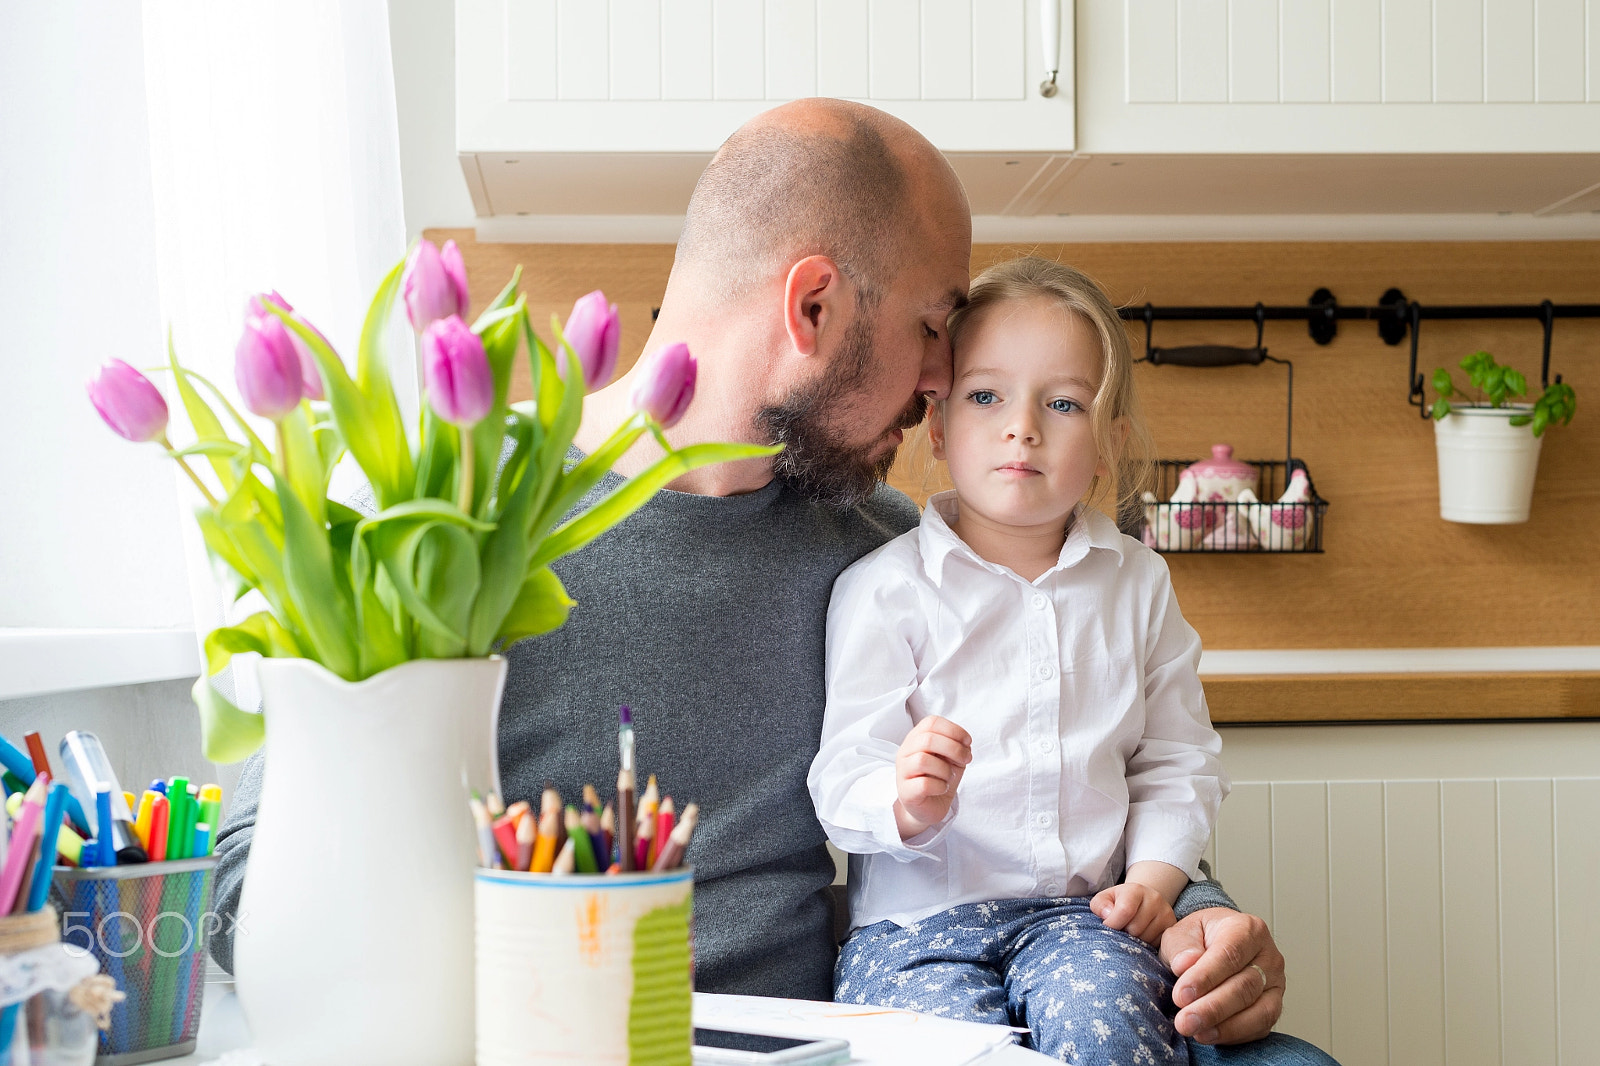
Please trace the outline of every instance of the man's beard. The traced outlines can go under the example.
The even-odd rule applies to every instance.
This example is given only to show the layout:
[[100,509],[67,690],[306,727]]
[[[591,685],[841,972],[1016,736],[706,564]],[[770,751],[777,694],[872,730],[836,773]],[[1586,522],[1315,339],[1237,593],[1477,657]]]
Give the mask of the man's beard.
[[[851,328],[827,376],[792,391],[782,402],[762,408],[757,417],[771,443],[784,444],[784,450],[775,457],[773,471],[777,478],[813,502],[844,510],[864,502],[886,478],[896,458],[893,449],[875,460],[872,455],[882,444],[882,437],[859,447],[839,443],[828,419],[848,406],[870,379],[873,362],[873,333],[864,315]],[[928,400],[920,394],[913,397],[894,426],[903,430],[917,426],[925,416]]]

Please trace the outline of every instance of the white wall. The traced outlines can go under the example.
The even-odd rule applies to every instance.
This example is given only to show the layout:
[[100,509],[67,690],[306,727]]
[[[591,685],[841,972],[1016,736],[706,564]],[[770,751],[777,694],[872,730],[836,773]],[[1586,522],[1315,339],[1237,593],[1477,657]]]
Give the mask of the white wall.
[[475,215],[456,155],[454,120],[455,92],[454,63],[454,4],[440,0],[389,0],[389,22],[399,127],[404,211],[408,240],[416,238],[425,227],[473,227]]
[[153,445],[134,446],[116,437],[99,421],[82,386],[97,365],[113,355],[141,368],[164,359],[154,275],[153,230],[140,40],[140,5],[102,0],[91,4],[0,4],[0,324],[0,374],[8,400],[0,427],[0,627],[187,627],[191,622],[172,466]]

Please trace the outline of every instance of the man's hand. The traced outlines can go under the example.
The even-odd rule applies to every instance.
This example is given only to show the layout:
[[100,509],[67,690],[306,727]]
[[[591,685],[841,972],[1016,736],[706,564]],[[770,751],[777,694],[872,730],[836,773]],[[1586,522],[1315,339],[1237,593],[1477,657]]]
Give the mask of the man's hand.
[[1176,920],[1172,907],[1157,889],[1149,885],[1127,882],[1101,890],[1090,902],[1090,908],[1103,922],[1107,928],[1125,931],[1154,947],[1159,943],[1163,933],[1174,925]]
[[972,761],[971,736],[962,727],[943,717],[930,716],[915,725],[899,748],[896,760],[897,801],[895,807],[896,820],[902,841],[916,836],[942,821],[948,814],[965,767]]
[[1238,1044],[1266,1037],[1282,1012],[1285,985],[1285,962],[1262,918],[1225,908],[1206,908],[1181,919],[1161,937],[1159,956],[1177,977],[1173,998],[1180,1010],[1174,1022],[1179,1033],[1205,1044]]

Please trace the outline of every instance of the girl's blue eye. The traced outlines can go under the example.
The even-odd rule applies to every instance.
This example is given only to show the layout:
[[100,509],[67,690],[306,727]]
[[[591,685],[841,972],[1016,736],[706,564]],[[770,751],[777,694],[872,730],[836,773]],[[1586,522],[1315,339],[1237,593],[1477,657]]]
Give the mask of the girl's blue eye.
[[993,392],[988,390],[975,390],[969,394],[968,398],[977,405],[986,406],[996,402],[997,398]]
[[1065,398],[1059,398],[1050,402],[1049,407],[1053,410],[1065,414],[1069,414],[1075,411],[1082,411],[1083,407],[1075,401]]

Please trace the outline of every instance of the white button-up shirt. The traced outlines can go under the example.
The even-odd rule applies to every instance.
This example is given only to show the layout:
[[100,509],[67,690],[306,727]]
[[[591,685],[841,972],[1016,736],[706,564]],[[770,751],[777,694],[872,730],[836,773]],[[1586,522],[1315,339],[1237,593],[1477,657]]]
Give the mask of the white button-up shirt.
[[[949,527],[958,501],[948,491],[931,498],[920,526],[865,557],[843,573],[834,587],[827,628],[827,706],[821,748],[808,778],[817,813],[831,841],[849,854],[852,928],[889,920],[903,925],[962,904],[993,899],[1086,896],[1118,882],[1132,862],[1159,859],[1201,880],[1198,864],[1228,786],[1197,671],[1201,641],[1179,612],[1164,560],[1092,508],[1077,508],[1056,565],[1032,582],[975,554]],[[949,718],[971,733],[974,753],[945,822],[903,843],[893,814],[896,752],[913,725],[931,714]]]

